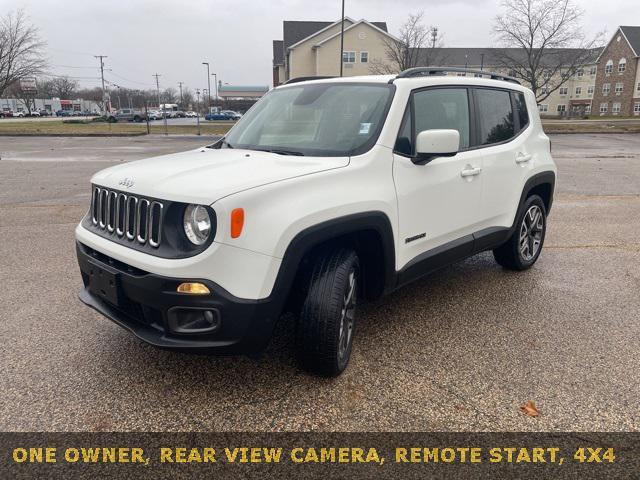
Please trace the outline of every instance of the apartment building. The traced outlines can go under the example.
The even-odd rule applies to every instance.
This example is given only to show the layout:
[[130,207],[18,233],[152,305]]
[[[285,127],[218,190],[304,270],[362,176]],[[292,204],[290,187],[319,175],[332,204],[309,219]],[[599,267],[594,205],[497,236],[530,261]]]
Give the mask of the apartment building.
[[609,42],[602,51],[598,59],[598,69],[592,108],[593,114],[598,114],[604,116],[640,116],[640,26],[620,26],[616,31]]
[[[333,22],[297,21],[283,21],[283,40],[273,40],[273,85],[277,86],[291,78],[310,76],[332,76],[339,75],[340,66],[341,20]],[[345,16],[344,32],[343,76],[369,75],[371,62],[385,61],[386,57],[385,39],[395,39],[387,30],[386,22],[370,22],[364,19],[357,21]]]
[[[640,26],[620,26],[604,48],[596,48],[586,52],[584,64],[559,88],[552,91],[538,102],[541,116],[576,116],[591,115],[614,116],[640,116]],[[283,40],[273,40],[273,84],[276,86],[291,78],[309,76],[334,76],[339,74],[340,22],[322,22],[284,21],[283,26]],[[396,38],[387,32],[386,22],[355,21],[346,17],[344,41],[343,76],[370,75],[372,62],[387,62],[386,42]],[[504,57],[514,58],[525,53],[522,49],[486,48],[438,48],[423,51],[419,65],[434,65],[493,71],[505,74],[513,73],[504,66]],[[546,54],[551,65],[564,55],[572,56],[576,53],[569,49],[549,49]],[[549,83],[557,85],[559,81],[553,80]],[[539,93],[539,97],[544,96],[544,91]]]

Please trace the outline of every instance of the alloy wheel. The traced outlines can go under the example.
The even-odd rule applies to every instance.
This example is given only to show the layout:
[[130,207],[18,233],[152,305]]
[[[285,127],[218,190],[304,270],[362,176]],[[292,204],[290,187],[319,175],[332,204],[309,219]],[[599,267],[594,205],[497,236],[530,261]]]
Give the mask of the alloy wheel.
[[338,352],[339,360],[343,361],[348,354],[349,346],[351,342],[354,326],[356,300],[357,280],[355,268],[350,271],[348,278],[348,283],[343,298],[343,303],[341,313],[339,333]]
[[537,205],[532,205],[525,214],[521,223],[519,241],[519,251],[521,256],[524,261],[528,262],[535,258],[540,249],[544,228],[544,216],[541,208]]

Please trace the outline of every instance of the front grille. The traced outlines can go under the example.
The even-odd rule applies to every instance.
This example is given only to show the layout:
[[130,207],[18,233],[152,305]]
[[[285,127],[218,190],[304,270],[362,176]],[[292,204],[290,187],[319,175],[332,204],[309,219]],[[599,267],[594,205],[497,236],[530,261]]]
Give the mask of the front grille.
[[122,239],[157,248],[161,245],[163,225],[164,207],[162,202],[155,200],[150,200],[138,196],[94,186],[92,194],[91,213],[91,219],[93,226],[109,234],[113,234]]

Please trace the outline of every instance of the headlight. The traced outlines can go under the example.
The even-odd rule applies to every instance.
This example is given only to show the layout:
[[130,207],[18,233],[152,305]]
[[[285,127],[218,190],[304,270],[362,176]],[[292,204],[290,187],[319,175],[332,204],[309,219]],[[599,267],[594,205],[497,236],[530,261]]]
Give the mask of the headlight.
[[195,245],[201,245],[206,242],[211,232],[211,218],[206,208],[200,205],[189,204],[185,210],[183,223],[185,233],[188,239]]

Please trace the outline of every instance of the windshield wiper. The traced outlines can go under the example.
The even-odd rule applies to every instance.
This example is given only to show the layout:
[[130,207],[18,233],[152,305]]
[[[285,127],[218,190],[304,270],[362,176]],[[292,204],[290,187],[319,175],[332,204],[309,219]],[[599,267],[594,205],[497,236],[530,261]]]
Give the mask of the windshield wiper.
[[304,153],[298,151],[283,149],[256,149],[254,150],[278,154],[281,155],[289,155],[300,156],[304,156]]

